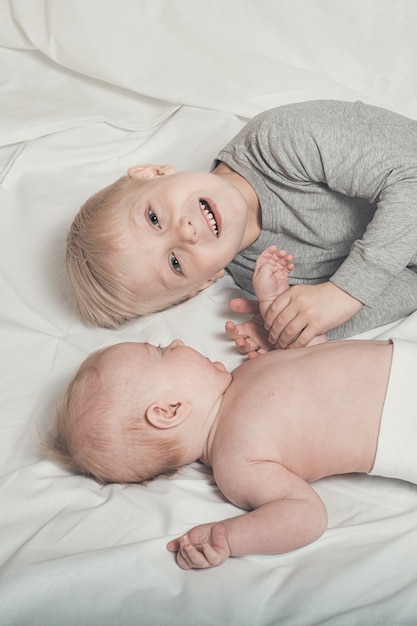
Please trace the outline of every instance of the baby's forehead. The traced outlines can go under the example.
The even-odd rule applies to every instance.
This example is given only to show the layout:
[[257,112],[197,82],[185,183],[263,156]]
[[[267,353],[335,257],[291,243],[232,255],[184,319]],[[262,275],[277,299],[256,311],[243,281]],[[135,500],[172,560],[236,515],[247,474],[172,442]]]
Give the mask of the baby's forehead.
[[146,348],[147,344],[139,342],[121,342],[106,348],[99,353],[98,358],[98,364],[101,370],[104,372],[113,368],[128,368],[130,363],[134,361],[138,364],[142,363],[146,364],[149,356]]
[[150,374],[150,366],[146,351],[144,344],[136,343],[120,343],[110,347],[103,351],[99,356],[97,367],[100,382],[99,384],[102,391],[107,398],[117,405],[125,405],[125,403],[135,400],[143,395],[144,390],[149,387],[148,380],[148,371]]

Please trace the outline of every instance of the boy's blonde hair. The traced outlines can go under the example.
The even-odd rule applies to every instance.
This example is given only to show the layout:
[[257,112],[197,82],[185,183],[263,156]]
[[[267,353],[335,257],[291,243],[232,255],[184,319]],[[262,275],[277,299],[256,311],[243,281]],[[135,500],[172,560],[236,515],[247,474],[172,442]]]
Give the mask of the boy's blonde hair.
[[136,181],[124,176],[92,196],[83,204],[73,221],[67,237],[66,250],[66,263],[68,275],[82,319],[88,323],[107,328],[116,328],[126,321],[138,315],[138,299],[126,285],[128,281],[117,264],[118,240],[121,234],[119,213],[128,193]]
[[70,383],[56,414],[55,427],[46,444],[48,456],[61,464],[70,471],[80,474],[92,476],[101,483],[119,482],[124,483],[149,481],[160,475],[173,475],[181,467],[182,447],[172,436],[156,429],[146,421],[143,407],[116,407],[109,391],[104,388],[100,376],[99,361],[102,350],[87,357]]
[[123,230],[121,212],[128,207],[129,200],[141,185],[141,181],[135,178],[124,176],[92,196],[83,204],[74,219],[67,236],[66,249],[66,266],[69,279],[82,319],[89,324],[106,328],[117,328],[132,318],[153,313],[174,306],[188,299],[190,295],[181,296],[165,304],[156,305],[146,300],[146,296],[141,298],[134,284],[134,278],[128,275],[126,267],[123,267],[122,248]]

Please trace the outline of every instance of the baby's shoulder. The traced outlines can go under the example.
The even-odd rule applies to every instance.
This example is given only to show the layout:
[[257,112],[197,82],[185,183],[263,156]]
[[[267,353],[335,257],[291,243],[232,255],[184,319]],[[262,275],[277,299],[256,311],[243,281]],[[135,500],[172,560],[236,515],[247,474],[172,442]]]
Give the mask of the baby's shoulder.
[[248,486],[250,484],[251,472],[250,464],[244,459],[231,455],[226,458],[219,458],[213,465],[213,473],[216,484],[225,497],[234,504],[242,508],[247,508]]

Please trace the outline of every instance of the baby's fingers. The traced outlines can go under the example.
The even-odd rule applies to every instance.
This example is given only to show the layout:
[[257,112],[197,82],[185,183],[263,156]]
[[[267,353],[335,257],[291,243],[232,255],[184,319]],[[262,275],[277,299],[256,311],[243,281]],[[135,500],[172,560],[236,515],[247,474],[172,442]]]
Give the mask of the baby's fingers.
[[178,538],[168,542],[166,546],[169,552],[177,552],[180,546],[180,542],[179,538]]
[[213,548],[209,543],[202,544],[203,553],[210,567],[215,567],[223,563],[226,559],[228,555],[224,551],[220,551]]
[[180,547],[177,556],[177,564],[183,569],[190,569],[192,568],[203,569],[211,567],[212,563],[207,559],[206,552],[209,556],[211,553],[209,544],[204,544],[198,548],[191,544],[187,535],[184,535],[180,541]]
[[225,324],[225,329],[228,337],[233,341],[240,336],[239,333],[238,329],[235,323],[231,321],[227,321]]
[[229,303],[230,309],[234,312],[244,314],[249,314],[254,315],[259,313],[259,305],[257,300],[253,299],[237,298],[232,298]]
[[248,359],[252,359],[257,357],[262,354],[266,354],[266,352],[264,349],[260,348],[259,349],[255,351],[251,351],[247,353],[247,355]]
[[234,341],[240,353],[244,355],[250,352],[258,350],[260,346],[258,342],[247,334],[245,332],[246,328],[246,324],[236,325],[232,321],[228,321],[225,325],[227,335],[230,339]]
[[188,542],[180,547],[177,557],[177,563],[184,569],[188,569],[192,568],[203,569],[219,566],[228,558],[228,554],[223,549],[215,548],[208,542],[203,543],[197,548]]

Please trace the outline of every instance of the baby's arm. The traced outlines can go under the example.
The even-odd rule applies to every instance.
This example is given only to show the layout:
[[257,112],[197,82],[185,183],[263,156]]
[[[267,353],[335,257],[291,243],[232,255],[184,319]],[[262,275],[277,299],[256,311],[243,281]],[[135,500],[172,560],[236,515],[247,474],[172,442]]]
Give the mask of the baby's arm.
[[[293,262],[294,257],[283,250],[280,250],[273,244],[259,256],[257,260],[253,277],[253,285],[258,302],[250,302],[254,307],[253,311],[255,315],[248,322],[237,325],[230,321],[226,322],[226,331],[229,337],[234,340],[239,350],[244,354],[248,354],[249,358],[274,349],[276,347],[268,341],[268,333],[264,327],[264,317],[271,303],[279,295],[288,289],[288,275],[294,266]],[[245,300],[241,301],[246,304]]]
[[252,281],[255,293],[259,303],[260,314],[264,317],[271,303],[282,293],[288,289],[288,276],[290,272],[294,267],[293,259],[293,255],[289,255],[285,250],[279,250],[274,244],[263,252],[257,259]]
[[[293,267],[293,256],[273,245],[266,249],[257,260],[253,277],[253,285],[258,301],[258,312],[255,308],[256,303],[239,299],[232,300],[231,304],[236,311],[239,304],[243,306],[243,312],[256,313],[248,322],[237,325],[230,321],[226,322],[226,331],[229,337],[234,340],[239,350],[250,358],[274,349],[312,345],[328,341],[324,331],[328,328],[315,328],[309,321],[308,315],[313,311],[311,301],[302,297],[298,301],[298,309],[291,294],[296,295],[297,289],[302,291],[303,285],[289,288],[288,281],[288,276]],[[333,311],[334,303],[330,302],[325,312]],[[320,310],[319,321],[323,322],[324,316]],[[312,286],[306,286],[308,294],[311,294]],[[324,304],[320,300],[319,307]],[[337,293],[341,290],[334,288]]]
[[327,513],[322,501],[310,485],[278,464],[270,462],[264,462],[252,466],[249,474],[241,472],[233,492],[245,491],[244,507],[254,509],[249,512],[229,519],[197,526],[184,535],[167,543],[168,550],[177,553],[177,563],[182,569],[205,568],[221,565],[229,556],[241,556],[251,554],[278,554],[297,549],[318,539],[327,527]]

